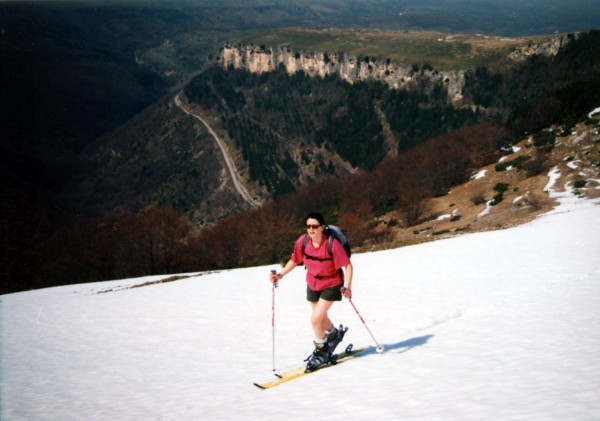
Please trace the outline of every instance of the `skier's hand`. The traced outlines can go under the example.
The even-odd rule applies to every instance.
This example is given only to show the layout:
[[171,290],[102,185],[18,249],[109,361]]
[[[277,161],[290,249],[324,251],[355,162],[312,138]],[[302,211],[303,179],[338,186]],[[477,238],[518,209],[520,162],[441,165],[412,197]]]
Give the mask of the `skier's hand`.
[[283,276],[279,273],[275,273],[273,270],[270,275],[270,282],[273,283],[277,283],[282,277]]
[[353,298],[352,297],[352,293],[350,288],[342,287],[341,290],[342,295],[346,298],[349,299]]

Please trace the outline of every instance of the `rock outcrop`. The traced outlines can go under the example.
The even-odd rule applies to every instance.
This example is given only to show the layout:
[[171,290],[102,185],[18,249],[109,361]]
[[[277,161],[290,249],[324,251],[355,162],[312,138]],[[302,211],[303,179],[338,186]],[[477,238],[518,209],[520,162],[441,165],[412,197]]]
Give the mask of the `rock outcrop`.
[[[413,88],[424,89],[428,93],[440,88],[446,93],[448,101],[456,104],[462,100],[466,77],[474,69],[451,70],[435,69],[427,65],[418,66],[413,64],[409,66],[391,62],[391,60],[378,60],[368,57],[355,56],[342,53],[295,51],[285,44],[274,47],[250,45],[237,45],[225,44],[221,51],[220,58],[222,66],[243,69],[257,73],[273,71],[283,65],[289,74],[302,70],[309,75],[323,77],[334,74],[350,83],[373,80],[382,82],[395,89],[409,89]],[[574,38],[575,34],[562,34],[545,41],[531,42],[512,51],[507,58],[517,62],[521,61],[532,55],[556,55],[560,49]]]
[[427,90],[432,90],[437,86],[442,87],[447,93],[449,101],[456,102],[462,100],[462,93],[465,83],[465,75],[469,70],[453,70],[447,71],[434,69],[430,66],[404,66],[393,63],[389,60],[380,61],[367,57],[360,57],[348,55],[344,53],[304,52],[293,51],[286,45],[281,45],[275,48],[262,46],[248,45],[233,46],[227,43],[221,50],[220,60],[223,66],[246,70],[257,73],[274,71],[282,64],[290,75],[301,70],[311,76],[324,76],[336,74],[342,79],[350,83],[372,80],[380,81],[395,89],[415,87],[423,87]]
[[527,58],[535,55],[554,56],[566,45],[573,40],[577,38],[578,34],[560,34],[546,41],[540,42],[531,42],[521,47],[517,48],[509,54],[509,58],[514,61],[518,62],[526,60]]

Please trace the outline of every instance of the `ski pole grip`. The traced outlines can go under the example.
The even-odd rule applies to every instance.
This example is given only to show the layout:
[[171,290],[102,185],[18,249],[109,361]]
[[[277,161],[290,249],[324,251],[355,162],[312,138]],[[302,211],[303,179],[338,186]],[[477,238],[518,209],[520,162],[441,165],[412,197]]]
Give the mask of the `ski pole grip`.
[[[272,283],[274,288],[277,288],[278,286],[278,281],[276,281]],[[276,275],[277,271],[276,273],[276,270],[271,270],[271,273],[274,275]]]

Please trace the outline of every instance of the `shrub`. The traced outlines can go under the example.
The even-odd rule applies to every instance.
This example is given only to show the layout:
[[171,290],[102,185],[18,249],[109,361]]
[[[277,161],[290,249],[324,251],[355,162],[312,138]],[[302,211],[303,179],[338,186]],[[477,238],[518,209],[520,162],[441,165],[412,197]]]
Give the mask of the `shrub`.
[[596,125],[600,123],[600,120],[596,118],[586,118],[585,122],[583,122],[587,125]]
[[496,184],[493,189],[497,192],[501,194],[507,191],[509,186],[507,183],[503,183],[501,182]]
[[540,200],[538,196],[532,194],[527,197],[527,202],[533,209],[537,211],[542,209],[542,205]]
[[373,244],[383,244],[388,243],[392,241],[394,237],[394,234],[389,230],[383,230],[385,231],[380,231],[373,234],[370,238]]
[[533,140],[534,146],[539,150],[545,152],[551,152],[555,146],[555,142],[556,136],[554,132],[548,130],[544,130],[534,135]]
[[483,188],[478,188],[477,190],[473,191],[473,192],[470,198],[471,202],[475,205],[479,205],[485,203],[486,201],[485,196],[485,192]]
[[548,154],[541,151],[537,151],[534,155],[532,159],[528,161],[524,164],[524,168],[528,177],[533,177],[541,174],[547,172],[548,168],[547,164]]
[[471,202],[472,201],[474,205],[478,205],[482,204],[486,202],[485,197],[481,196],[475,196],[471,198]]
[[490,202],[490,206],[494,206],[500,203],[503,199],[503,193],[500,193],[493,197],[493,198]]

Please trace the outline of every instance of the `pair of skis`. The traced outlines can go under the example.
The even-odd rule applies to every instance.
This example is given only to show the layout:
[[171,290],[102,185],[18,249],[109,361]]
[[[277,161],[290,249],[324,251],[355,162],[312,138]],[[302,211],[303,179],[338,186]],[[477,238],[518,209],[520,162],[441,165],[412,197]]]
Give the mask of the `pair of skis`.
[[275,373],[275,379],[262,383],[254,383],[254,385],[261,389],[268,389],[315,372],[344,362],[362,355],[361,353],[366,349],[363,348],[353,349],[353,344],[349,344],[343,352],[333,355],[328,363],[322,365],[311,371],[306,371],[306,365],[303,365],[279,374]]

